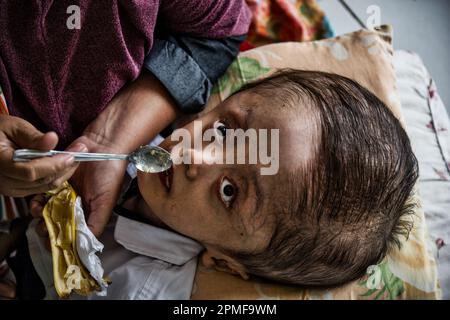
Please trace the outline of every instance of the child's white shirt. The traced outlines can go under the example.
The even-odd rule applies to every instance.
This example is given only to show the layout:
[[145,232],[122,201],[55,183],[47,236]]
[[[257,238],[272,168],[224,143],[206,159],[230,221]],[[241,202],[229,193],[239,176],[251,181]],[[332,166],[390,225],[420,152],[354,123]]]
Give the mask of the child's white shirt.
[[[134,299],[138,300],[157,299],[190,299],[197,263],[197,257],[203,247],[195,241],[177,233],[123,217],[115,215],[99,240],[105,245],[103,252],[99,255],[106,275],[113,281],[108,287],[106,296],[91,295],[88,299]],[[45,249],[43,239],[35,232],[35,223],[32,223],[28,229],[27,233],[30,255],[36,270],[43,282],[47,292],[46,299],[52,299],[57,298],[53,282],[52,264],[50,252]],[[86,299],[73,293],[70,299]]]

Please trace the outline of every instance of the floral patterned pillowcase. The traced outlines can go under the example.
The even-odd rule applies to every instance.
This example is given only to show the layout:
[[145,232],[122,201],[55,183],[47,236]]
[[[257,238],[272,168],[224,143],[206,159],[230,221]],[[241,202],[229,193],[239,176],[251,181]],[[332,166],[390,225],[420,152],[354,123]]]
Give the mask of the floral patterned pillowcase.
[[[220,79],[205,111],[212,109],[247,82],[267,76],[280,68],[288,68],[325,71],[339,74],[354,79],[376,94],[404,124],[399,101],[396,92],[396,80],[392,64],[391,27],[383,26],[373,31],[363,30],[331,39],[302,43],[291,42],[267,45],[242,53],[229,68],[225,75]],[[414,217],[414,227],[408,239],[404,239],[402,249],[391,252],[380,264],[369,267],[365,276],[361,279],[332,290],[306,290],[291,286],[273,284],[256,278],[246,281],[234,276],[208,269],[199,264],[192,294],[192,299],[433,299],[441,297],[437,279],[436,264],[428,244],[423,212],[418,195],[414,195],[410,200],[416,204],[416,211]]]

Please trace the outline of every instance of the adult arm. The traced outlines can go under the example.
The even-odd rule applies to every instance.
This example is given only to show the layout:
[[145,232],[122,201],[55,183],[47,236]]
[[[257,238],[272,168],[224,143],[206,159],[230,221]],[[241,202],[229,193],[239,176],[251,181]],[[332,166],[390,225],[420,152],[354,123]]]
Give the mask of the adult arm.
[[239,46],[244,39],[245,41],[245,35],[237,36],[232,36],[221,39],[198,38],[187,36],[174,35],[163,38],[156,38],[152,50],[145,60],[144,66],[158,78],[174,99],[181,111],[189,113],[195,113],[201,111],[205,105],[209,97],[213,85],[235,58],[239,51]]
[[[130,153],[141,145],[146,144],[158,133],[176,118],[178,111],[174,100],[157,78],[147,71],[143,71],[139,78],[119,92],[106,108],[85,130],[82,136],[76,139],[74,143],[81,143],[86,146],[90,152],[114,153]],[[99,236],[102,232],[108,221],[118,197],[124,176],[127,163],[123,161],[110,161],[106,162],[90,162],[82,163],[71,179],[71,183],[78,192],[83,200],[84,207],[89,215],[87,223],[95,235]]]

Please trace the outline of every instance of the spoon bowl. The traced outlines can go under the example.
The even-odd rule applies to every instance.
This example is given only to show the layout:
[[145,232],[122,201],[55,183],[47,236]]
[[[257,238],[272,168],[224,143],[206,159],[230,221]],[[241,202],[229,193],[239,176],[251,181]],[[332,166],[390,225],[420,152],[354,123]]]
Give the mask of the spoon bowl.
[[165,171],[169,169],[172,165],[172,161],[169,152],[162,148],[155,146],[142,146],[134,152],[129,155],[128,160],[134,164],[138,170],[148,173],[156,173]]

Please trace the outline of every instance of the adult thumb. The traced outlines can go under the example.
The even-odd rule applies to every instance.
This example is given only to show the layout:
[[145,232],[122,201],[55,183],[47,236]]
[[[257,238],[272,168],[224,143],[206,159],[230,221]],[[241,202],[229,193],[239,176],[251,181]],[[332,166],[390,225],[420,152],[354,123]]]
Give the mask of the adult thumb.
[[34,141],[34,148],[38,150],[43,150],[43,151],[55,149],[58,143],[58,137],[56,133],[54,132],[48,132],[44,134],[43,134]]
[[11,137],[14,143],[20,148],[35,149],[44,151],[54,149],[58,142],[58,137],[55,132],[51,132],[43,133],[35,128],[32,124],[22,119],[18,118],[17,119],[13,129],[13,133]]

